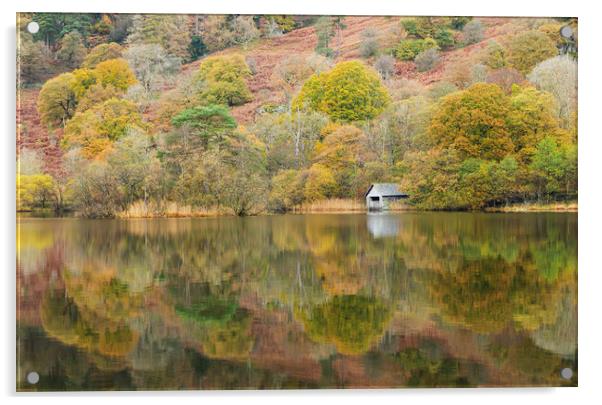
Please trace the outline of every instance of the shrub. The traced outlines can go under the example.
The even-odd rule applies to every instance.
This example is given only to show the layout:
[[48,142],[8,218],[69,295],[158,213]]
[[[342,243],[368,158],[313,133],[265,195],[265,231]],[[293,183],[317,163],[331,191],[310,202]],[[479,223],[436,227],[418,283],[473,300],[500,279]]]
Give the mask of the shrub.
[[384,80],[386,80],[394,74],[395,70],[395,60],[392,56],[388,55],[382,55],[377,58],[374,64],[374,67],[379,73]]
[[432,100],[437,100],[446,95],[454,92],[458,91],[458,87],[451,83],[443,81],[433,84],[430,88],[428,94],[429,98],[434,99]]
[[523,75],[515,69],[511,68],[504,68],[500,69],[497,69],[491,72],[487,75],[486,82],[498,85],[503,89],[505,93],[510,94],[512,89],[513,85],[523,83],[525,79]]
[[479,42],[483,39],[483,26],[481,22],[477,20],[472,20],[466,24],[463,28],[463,38],[465,44],[471,44]]
[[471,71],[471,82],[472,84],[480,82],[486,82],[488,70],[486,66],[482,64],[476,64],[472,66]]
[[402,78],[398,80],[391,80],[387,82],[387,86],[393,99],[396,101],[403,100],[416,96],[420,95],[424,90],[424,86],[416,80]]
[[449,29],[444,28],[440,28],[435,31],[433,38],[437,43],[438,47],[443,50],[452,49],[455,44],[455,40],[453,34]]
[[558,55],[558,51],[554,43],[546,34],[533,30],[517,34],[512,37],[508,44],[508,63],[513,67],[525,75],[532,70],[537,64],[547,59]]
[[422,52],[416,56],[415,61],[418,72],[424,72],[432,69],[438,64],[440,60],[439,53],[435,48],[431,48]]
[[403,19],[401,23],[408,35],[412,37],[421,39],[425,39],[434,35],[436,27],[432,20],[432,17],[417,17],[413,18]]
[[426,39],[410,39],[402,40],[398,45],[395,51],[395,55],[398,59],[403,60],[412,60],[420,53],[428,49],[437,48],[437,43],[431,37]]
[[367,28],[361,33],[362,39],[362,43],[361,41],[359,49],[361,57],[368,58],[377,55],[379,50],[378,32],[373,28]]
[[460,30],[469,22],[474,18],[472,17],[461,16],[457,17],[452,17],[450,22],[450,26],[454,29],[456,30]]
[[360,121],[373,118],[383,111],[389,102],[389,96],[385,88],[380,81],[377,73],[372,69],[357,61],[350,61],[337,64],[332,70],[319,74],[314,74],[306,81],[297,97],[293,102],[293,110],[300,110],[306,107],[316,111],[322,111],[335,121],[349,122],[354,121]]

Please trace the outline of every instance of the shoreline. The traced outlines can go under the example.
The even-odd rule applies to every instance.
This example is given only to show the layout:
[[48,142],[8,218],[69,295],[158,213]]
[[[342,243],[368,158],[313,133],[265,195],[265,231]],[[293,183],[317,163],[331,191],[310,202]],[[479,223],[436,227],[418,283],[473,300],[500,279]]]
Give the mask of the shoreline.
[[[497,213],[578,213],[578,205],[574,202],[563,204],[523,204],[486,208],[482,210],[425,210],[412,207],[396,208],[377,212],[384,213],[399,213],[406,212],[410,213],[433,212]],[[53,219],[58,218],[91,219],[142,219],[181,218],[185,219],[202,218],[237,217],[236,215],[226,212],[200,210],[199,212],[191,211],[186,213],[180,212],[170,212],[163,214],[140,214],[136,215],[124,213],[118,214],[111,218],[87,218],[78,215],[74,212],[69,215],[62,216],[52,215],[46,212],[38,212],[36,216],[36,211],[16,211],[16,218],[49,218]],[[294,209],[285,213],[264,212],[251,215],[247,217],[267,216],[290,215],[325,214],[367,214],[371,212],[366,209],[348,208],[327,209],[329,208],[311,209]]]

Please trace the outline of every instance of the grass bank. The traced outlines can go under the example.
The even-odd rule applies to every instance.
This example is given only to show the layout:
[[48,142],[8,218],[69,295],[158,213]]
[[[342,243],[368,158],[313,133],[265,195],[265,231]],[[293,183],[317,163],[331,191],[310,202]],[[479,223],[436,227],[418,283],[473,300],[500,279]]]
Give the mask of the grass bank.
[[531,202],[512,204],[505,206],[489,208],[485,209],[486,212],[578,212],[578,201],[570,201],[568,202],[563,202],[543,203]]

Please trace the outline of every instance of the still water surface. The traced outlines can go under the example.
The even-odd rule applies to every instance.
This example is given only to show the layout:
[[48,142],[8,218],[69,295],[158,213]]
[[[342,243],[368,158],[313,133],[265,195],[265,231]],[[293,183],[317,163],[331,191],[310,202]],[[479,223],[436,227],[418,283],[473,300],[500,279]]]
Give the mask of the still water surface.
[[[400,214],[294,215],[234,218],[109,220],[55,219],[20,219],[18,239],[17,384],[19,390],[92,390],[401,387],[512,386],[577,385],[577,214],[404,213]],[[41,379],[34,385],[27,382],[27,373],[37,372]],[[560,377],[564,367],[574,370],[570,381]]]

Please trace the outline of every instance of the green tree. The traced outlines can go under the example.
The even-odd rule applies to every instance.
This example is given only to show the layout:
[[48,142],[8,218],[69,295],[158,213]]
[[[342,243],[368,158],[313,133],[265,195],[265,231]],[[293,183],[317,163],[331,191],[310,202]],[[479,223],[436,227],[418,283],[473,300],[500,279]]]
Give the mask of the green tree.
[[546,137],[539,142],[531,163],[530,167],[535,178],[535,185],[538,198],[548,198],[556,194],[562,193],[569,194],[573,191],[576,191],[577,171],[576,146],[559,146],[558,142],[552,137]]
[[299,94],[293,102],[293,111],[298,111],[307,108],[326,113],[332,120],[346,122],[368,120],[374,118],[384,110],[390,101],[389,95],[380,81],[377,73],[360,62],[356,61],[338,63],[332,70],[319,74],[314,74],[303,86]]
[[53,46],[59,42],[61,38],[72,31],[76,31],[85,37],[89,32],[94,20],[93,14],[71,13],[34,13],[32,17],[32,21],[36,21],[39,25],[40,29],[34,36],[35,39],[42,40],[47,44]]
[[205,150],[210,146],[216,146],[223,145],[236,127],[236,122],[227,108],[221,105],[215,105],[211,104],[207,106],[188,108],[172,118],[172,124],[177,128],[186,127],[190,129],[194,135],[200,139]]

